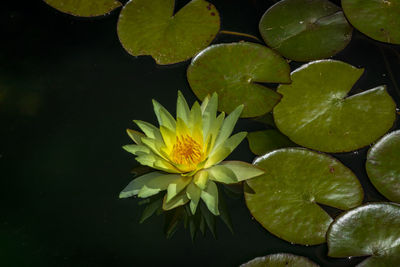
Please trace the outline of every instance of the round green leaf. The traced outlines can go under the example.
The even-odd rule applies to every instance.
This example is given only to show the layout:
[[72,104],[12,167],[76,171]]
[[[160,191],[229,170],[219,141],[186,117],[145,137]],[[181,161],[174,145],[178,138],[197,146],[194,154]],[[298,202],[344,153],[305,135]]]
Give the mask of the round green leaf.
[[281,96],[274,91],[258,83],[290,83],[290,68],[286,61],[279,55],[267,47],[257,44],[246,42],[238,42],[240,43],[220,44],[211,46],[203,51],[194,58],[187,71],[187,75],[190,86],[199,99],[204,99],[205,96],[214,92],[218,92],[220,101],[218,108],[222,111],[230,113],[240,104],[244,104],[244,109],[241,117],[252,117],[262,115],[270,111],[279,101]]
[[283,96],[282,101],[275,107],[273,112],[276,125],[282,133],[286,135],[297,144],[320,151],[337,153],[355,150],[368,145],[384,135],[393,125],[396,115],[396,107],[395,103],[386,90],[385,86],[380,86],[356,95],[348,96],[349,92],[354,84],[362,75],[363,71],[343,62],[331,60],[322,60],[307,64],[291,73],[292,84],[279,86],[278,90]]
[[400,202],[400,129],[387,135],[377,142],[369,151],[367,157],[366,168],[369,178],[378,191],[391,201]]
[[345,48],[351,39],[352,33],[352,27],[349,25],[340,8],[327,0],[283,0],[272,6],[263,16],[259,24],[259,29],[262,36],[266,43],[271,47],[287,58],[299,61],[308,61],[330,57]]
[[342,0],[342,7],[347,18],[354,27],[363,33],[376,40],[389,43],[400,44],[400,0]]
[[320,266],[305,257],[295,255],[286,253],[280,253],[278,254],[274,254],[262,257],[258,257],[248,262],[241,265],[240,267],[316,267]]
[[400,266],[400,206],[393,203],[371,203],[359,207],[345,213],[337,218],[332,224],[327,233],[328,251],[328,255],[332,257],[369,256],[371,256],[357,266],[371,267],[382,266]]
[[290,147],[297,146],[293,142],[277,130],[273,129],[268,129],[268,130],[252,132],[248,133],[247,137],[249,144],[250,149],[254,154],[258,155],[262,155],[266,153],[280,148]]
[[214,5],[202,0],[193,0],[174,15],[175,0],[130,0],[125,6],[121,12],[118,24],[118,36],[124,48],[133,56],[146,55],[150,55],[161,65],[177,63],[189,59],[209,45],[219,31],[220,25],[220,21],[219,14]]
[[54,8],[60,11],[74,16],[87,17],[92,17],[104,15],[109,13],[113,10],[121,6],[120,2],[116,0],[43,0],[48,4]]
[[307,245],[319,244],[325,242],[325,235],[332,219],[317,203],[344,210],[360,205],[363,199],[363,190],[356,176],[346,167],[337,160],[327,155],[300,148],[286,148],[271,152],[255,160],[254,164],[266,170],[266,174],[250,180],[246,184],[255,192],[245,193],[246,203],[251,213],[258,222],[271,233],[289,242]]

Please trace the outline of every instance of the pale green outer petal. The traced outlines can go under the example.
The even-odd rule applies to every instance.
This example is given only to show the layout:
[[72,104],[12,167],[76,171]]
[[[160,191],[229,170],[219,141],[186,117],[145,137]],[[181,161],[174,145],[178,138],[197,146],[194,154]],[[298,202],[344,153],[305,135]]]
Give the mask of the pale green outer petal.
[[164,196],[163,205],[163,210],[170,210],[182,205],[186,204],[189,200],[185,192],[182,192],[176,196],[171,200],[168,202],[166,201],[167,195]]
[[144,134],[136,131],[135,130],[127,129],[127,133],[132,140],[137,144],[140,145],[142,144],[141,139],[141,137],[144,137]]
[[160,170],[171,173],[182,173],[171,164],[165,160],[151,152],[147,154],[141,152],[137,152],[136,155],[138,156],[134,159],[137,161],[141,164],[144,165]]
[[128,152],[134,154],[135,156],[137,152],[142,152],[147,154],[150,153],[150,149],[145,146],[141,145],[137,145],[131,144],[130,145],[126,145],[122,147],[122,148]]
[[234,172],[230,169],[224,166],[220,165],[216,165],[208,169],[210,179],[215,181],[227,184],[237,183],[238,181],[236,176]]
[[210,99],[210,95],[208,94],[203,100],[201,106],[201,112],[204,113],[204,111],[207,106]]
[[230,114],[229,115],[224,121],[221,128],[215,144],[215,147],[217,147],[225,141],[231,134],[234,128],[237,121],[243,110],[244,105],[240,105]]
[[166,201],[168,202],[178,194],[191,182],[192,178],[193,177],[181,176],[179,178],[169,183],[167,190],[167,194]]
[[225,113],[223,111],[213,122],[207,134],[206,141],[208,138],[212,138],[210,140],[210,146],[207,152],[208,153],[212,151],[215,145],[216,140],[218,135],[220,131],[221,126],[223,123],[225,117]]
[[137,125],[144,133],[146,136],[150,138],[162,140],[162,137],[160,132],[159,129],[149,123],[142,121],[138,120],[134,120],[134,121]]
[[184,124],[188,125],[190,116],[190,110],[188,105],[181,91],[178,91],[177,106],[177,118],[183,119],[182,120],[186,123]]
[[212,166],[217,164],[227,157],[242,141],[246,136],[248,132],[239,132],[228,139],[222,144],[214,150],[208,159],[206,163],[205,168],[208,168]]
[[218,204],[218,190],[217,186],[213,181],[209,181],[207,186],[206,189],[201,192],[201,198],[205,203],[210,212],[217,216],[219,215]]
[[168,158],[162,154],[162,152],[161,148],[165,146],[164,142],[162,140],[154,139],[146,137],[143,137],[142,140],[143,144],[147,146],[153,153],[168,161]]
[[160,175],[148,180],[138,193],[138,197],[145,198],[156,194],[162,191],[167,189],[171,183],[173,183],[181,177],[180,175],[172,174],[162,174]]
[[201,108],[202,112],[203,126],[203,133],[204,139],[205,141],[209,133],[209,131],[213,125],[216,118],[218,102],[218,96],[215,92],[209,100],[208,100],[204,106],[202,105],[206,102],[203,101]]
[[145,185],[141,188],[141,189],[138,194],[138,197],[142,198],[146,198],[157,194],[161,191],[159,188],[150,188]]
[[190,200],[190,204],[189,204],[192,214],[195,214],[197,208],[201,195],[202,190],[192,182],[187,187],[186,192],[187,196]]
[[200,124],[201,126],[202,120],[202,116],[200,104],[196,101],[193,105],[191,110],[190,117],[189,125],[188,125],[191,130],[193,130],[195,126]]
[[175,131],[176,127],[176,122],[172,115],[159,103],[155,100],[153,98],[153,103],[154,111],[156,115],[160,126],[164,126],[171,130],[171,131]]
[[208,181],[209,173],[205,170],[201,170],[203,171],[200,171],[195,174],[193,182],[201,189],[204,190],[206,188]]
[[266,171],[254,165],[245,162],[237,161],[224,161],[217,165],[218,166],[223,166],[230,169],[234,173],[236,177],[239,182],[242,181],[252,178],[256,177],[265,173]]
[[158,172],[151,172],[134,179],[122,190],[119,196],[121,198],[125,198],[137,195],[142,187],[151,180],[158,177],[163,175],[162,173]]

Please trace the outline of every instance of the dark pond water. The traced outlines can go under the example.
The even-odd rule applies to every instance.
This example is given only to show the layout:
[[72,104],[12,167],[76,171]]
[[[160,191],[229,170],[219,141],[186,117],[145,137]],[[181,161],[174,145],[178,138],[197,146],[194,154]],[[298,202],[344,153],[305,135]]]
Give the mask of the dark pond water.
[[[280,252],[287,252],[307,256],[322,266],[353,266],[361,259],[333,259],[326,256],[326,245],[308,247],[292,245],[265,231],[250,215],[243,200],[229,200],[229,205],[235,231],[233,236],[222,223],[218,223],[218,236],[216,240],[209,234],[193,243],[186,230],[179,229],[173,238],[168,240],[163,236],[163,216],[153,218],[143,224],[138,223],[141,210],[135,199],[119,200],[118,193],[132,178],[129,172],[138,163],[120,147],[130,141],[124,130],[133,126],[132,119],[139,119],[155,123],[151,102],[152,97],[158,100],[170,110],[174,110],[177,90],[181,90],[191,103],[196,99],[186,82],[185,72],[188,62],[166,67],[158,67],[150,57],[131,57],[124,51],[117,38],[116,26],[119,10],[106,17],[98,19],[78,19],[59,13],[40,1],[10,1],[2,4],[0,19],[1,30],[0,53],[0,201],[1,205],[0,226],[0,266],[236,266],[257,256]],[[364,75],[355,87],[355,91],[386,84],[391,95],[400,103],[399,94],[392,76],[400,85],[400,60],[392,50],[400,51],[399,46],[390,46],[375,42],[355,32],[351,44],[335,58],[366,69]],[[212,0],[222,14],[222,29],[249,33],[259,36],[257,25],[262,13],[275,1],[261,0]],[[354,153],[335,155],[358,175],[366,192],[366,201],[380,201],[385,200],[372,186],[368,180],[364,168],[366,148]],[[247,142],[243,142],[229,158],[251,162],[254,157],[249,150]],[[249,120],[241,120],[235,131],[261,129],[261,125]],[[232,42],[242,39],[225,35],[217,38],[214,42]],[[179,1],[179,7],[188,1]],[[293,69],[301,64],[292,64]]]

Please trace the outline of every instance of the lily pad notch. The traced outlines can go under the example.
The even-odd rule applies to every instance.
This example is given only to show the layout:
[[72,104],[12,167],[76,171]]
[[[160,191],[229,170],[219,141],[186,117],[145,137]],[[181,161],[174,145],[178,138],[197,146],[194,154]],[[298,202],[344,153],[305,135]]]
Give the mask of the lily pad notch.
[[121,12],[118,23],[117,30],[120,41],[125,50],[130,54],[134,56],[149,55],[153,57],[157,64],[163,65],[172,64],[188,60],[210,44],[218,33],[220,28],[220,19],[219,14],[215,6],[204,0],[192,0],[174,15],[175,0],[130,0],[124,7]]
[[256,159],[254,164],[268,171],[259,177],[245,182],[254,192],[245,192],[245,200],[251,214],[265,229],[282,239],[292,243],[307,245],[314,245],[324,243],[326,232],[333,220],[317,203],[343,210],[346,210],[361,205],[363,198],[363,190],[355,174],[340,162],[327,154],[319,153],[303,148],[284,148],[266,154]]
[[364,71],[341,61],[331,60],[321,60],[306,64],[291,73],[292,84],[278,86],[277,92],[283,95],[282,99],[273,110],[274,119],[278,129],[295,143],[305,147],[324,152],[334,153],[349,152],[369,145],[384,135],[394,124],[396,117],[396,104],[387,91],[385,86],[381,86],[350,96],[348,94],[356,82],[360,78]]
[[204,50],[193,59],[187,71],[188,82],[196,96],[200,99],[216,91],[220,97],[219,110],[228,113],[232,112],[237,105],[244,104],[244,109],[241,117],[256,117],[270,112],[275,105],[280,101],[281,95],[275,91],[261,84],[262,83],[290,83],[290,68],[287,62],[278,54],[272,50],[262,45],[248,42],[239,42],[235,43],[230,43],[213,45]]
[[368,203],[347,212],[337,217],[330,227],[327,233],[328,256],[334,257],[370,256],[357,266],[369,267],[382,266],[400,266],[400,205],[393,203]]

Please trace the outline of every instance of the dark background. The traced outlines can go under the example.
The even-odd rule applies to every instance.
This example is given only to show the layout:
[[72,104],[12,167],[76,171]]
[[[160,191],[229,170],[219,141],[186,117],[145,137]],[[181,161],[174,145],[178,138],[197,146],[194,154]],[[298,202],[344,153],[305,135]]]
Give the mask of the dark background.
[[[168,241],[163,234],[163,216],[154,217],[142,224],[138,222],[141,210],[136,199],[118,199],[118,194],[132,178],[130,171],[137,164],[131,155],[122,150],[121,146],[131,142],[125,132],[125,128],[134,127],[131,119],[139,119],[156,124],[156,119],[152,111],[151,98],[157,99],[171,111],[175,110],[177,90],[181,90],[191,104],[195,99],[186,80],[185,71],[189,62],[162,67],[156,65],[150,57],[131,57],[120,45],[116,32],[119,9],[108,16],[94,19],[80,19],[59,12],[40,1],[9,1],[2,3],[0,14],[1,39],[0,44],[0,206],[0,266],[236,266],[255,257],[278,252],[288,252],[306,256],[323,266],[352,266],[362,259],[334,259],[326,256],[326,244],[310,247],[293,245],[270,234],[251,218],[243,200],[229,200],[229,205],[235,231],[234,235],[219,221],[216,241],[209,233],[205,238],[200,237],[193,244],[188,232],[182,228]],[[398,104],[400,92],[393,81],[392,76],[400,83],[400,58],[392,49],[399,51],[399,46],[392,46],[373,41],[355,31],[351,44],[334,58],[365,68],[365,73],[355,87],[354,92],[384,84],[388,84],[388,91]],[[211,2],[217,6],[222,18],[221,29],[248,33],[258,36],[258,22],[262,14],[275,1],[261,0],[216,0]],[[366,148],[353,153],[335,155],[358,175],[366,192],[366,201],[386,200],[371,186],[364,169]],[[250,162],[254,159],[245,140],[229,158]],[[242,119],[235,131],[261,129],[263,125]],[[230,42],[243,39],[220,34],[214,42]],[[178,1],[178,8],[189,1]],[[292,69],[296,68],[301,63],[292,63]]]

